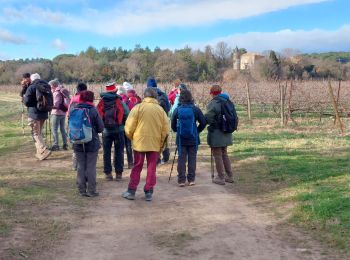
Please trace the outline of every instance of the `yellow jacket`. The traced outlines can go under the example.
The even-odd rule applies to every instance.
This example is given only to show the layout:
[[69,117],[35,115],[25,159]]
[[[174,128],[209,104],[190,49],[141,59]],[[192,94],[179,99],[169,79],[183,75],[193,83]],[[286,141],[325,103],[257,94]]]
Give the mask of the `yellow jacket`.
[[135,106],[131,111],[126,121],[125,126],[125,133],[128,138],[132,141],[132,146],[135,151],[142,152],[150,152],[148,151],[160,152],[164,148],[166,140],[169,130],[168,118],[166,114],[156,99],[148,97],[143,99],[142,103]]

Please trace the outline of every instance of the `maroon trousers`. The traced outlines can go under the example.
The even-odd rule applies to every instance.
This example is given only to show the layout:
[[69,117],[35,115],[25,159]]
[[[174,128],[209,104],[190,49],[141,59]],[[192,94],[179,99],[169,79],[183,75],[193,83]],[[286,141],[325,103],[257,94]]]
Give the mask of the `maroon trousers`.
[[140,177],[144,162],[145,157],[146,157],[147,163],[147,172],[146,183],[144,187],[144,191],[146,192],[150,191],[153,192],[153,187],[155,186],[156,182],[156,169],[157,161],[159,157],[159,153],[157,152],[142,152],[134,151],[134,165],[131,171],[129,184],[128,189],[136,191],[138,185],[140,181]]

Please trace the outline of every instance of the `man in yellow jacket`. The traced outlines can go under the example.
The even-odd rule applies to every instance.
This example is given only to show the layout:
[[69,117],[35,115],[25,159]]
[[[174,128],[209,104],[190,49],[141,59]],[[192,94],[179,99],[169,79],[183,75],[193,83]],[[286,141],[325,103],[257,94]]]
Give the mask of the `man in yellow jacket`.
[[128,189],[122,195],[125,199],[134,200],[135,198],[135,194],[140,180],[140,176],[143,166],[145,156],[147,160],[147,172],[146,183],[144,187],[145,197],[147,201],[152,201],[153,188],[156,183],[156,167],[159,154],[164,148],[169,131],[168,119],[166,114],[162,108],[158,103],[157,98],[157,92],[152,88],[146,88],[143,101],[132,109],[126,121],[125,128],[125,135],[131,140],[134,153],[134,165],[131,171]]

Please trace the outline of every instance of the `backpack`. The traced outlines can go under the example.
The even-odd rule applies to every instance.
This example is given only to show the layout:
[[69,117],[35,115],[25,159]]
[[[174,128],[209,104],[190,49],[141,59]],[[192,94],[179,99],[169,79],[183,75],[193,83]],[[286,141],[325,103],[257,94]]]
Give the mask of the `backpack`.
[[58,108],[60,108],[58,109],[64,112],[67,112],[68,110],[68,109],[70,102],[71,98],[70,100],[70,94],[68,90],[64,88],[60,89],[60,94],[62,98],[62,102],[60,103]]
[[120,98],[105,100],[106,99],[102,98],[98,106],[98,111],[102,118],[104,123],[104,127],[108,129],[113,129],[117,128],[121,125],[123,124],[124,109],[122,105],[122,100],[121,102]]
[[177,132],[182,138],[191,139],[197,138],[197,126],[195,120],[195,116],[194,111],[192,106],[183,106],[183,105],[178,107],[178,115]]
[[38,111],[43,112],[49,112],[52,110],[53,106],[53,96],[50,85],[44,81],[40,80],[36,86],[36,99],[37,103],[36,107]]
[[91,121],[89,115],[89,109],[85,108],[76,107],[71,110],[69,115],[68,128],[69,140],[70,138],[71,143],[76,144],[84,144],[90,142],[92,139],[92,128]]
[[157,99],[159,103],[159,104],[163,109],[166,113],[167,115],[170,110],[170,104],[168,98],[165,93],[159,90],[157,91],[158,93]]
[[232,133],[237,130],[238,124],[238,117],[235,108],[234,104],[229,100],[225,100],[227,101],[221,101],[221,113],[219,121],[219,128],[222,132],[227,133]]

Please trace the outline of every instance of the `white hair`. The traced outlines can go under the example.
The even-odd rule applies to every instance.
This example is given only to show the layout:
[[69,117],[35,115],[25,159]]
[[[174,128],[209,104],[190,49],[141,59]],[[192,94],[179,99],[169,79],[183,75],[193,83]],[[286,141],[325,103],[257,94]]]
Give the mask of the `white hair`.
[[31,74],[30,78],[32,82],[33,81],[37,79],[41,79],[40,75],[38,73],[33,73],[35,74]]

